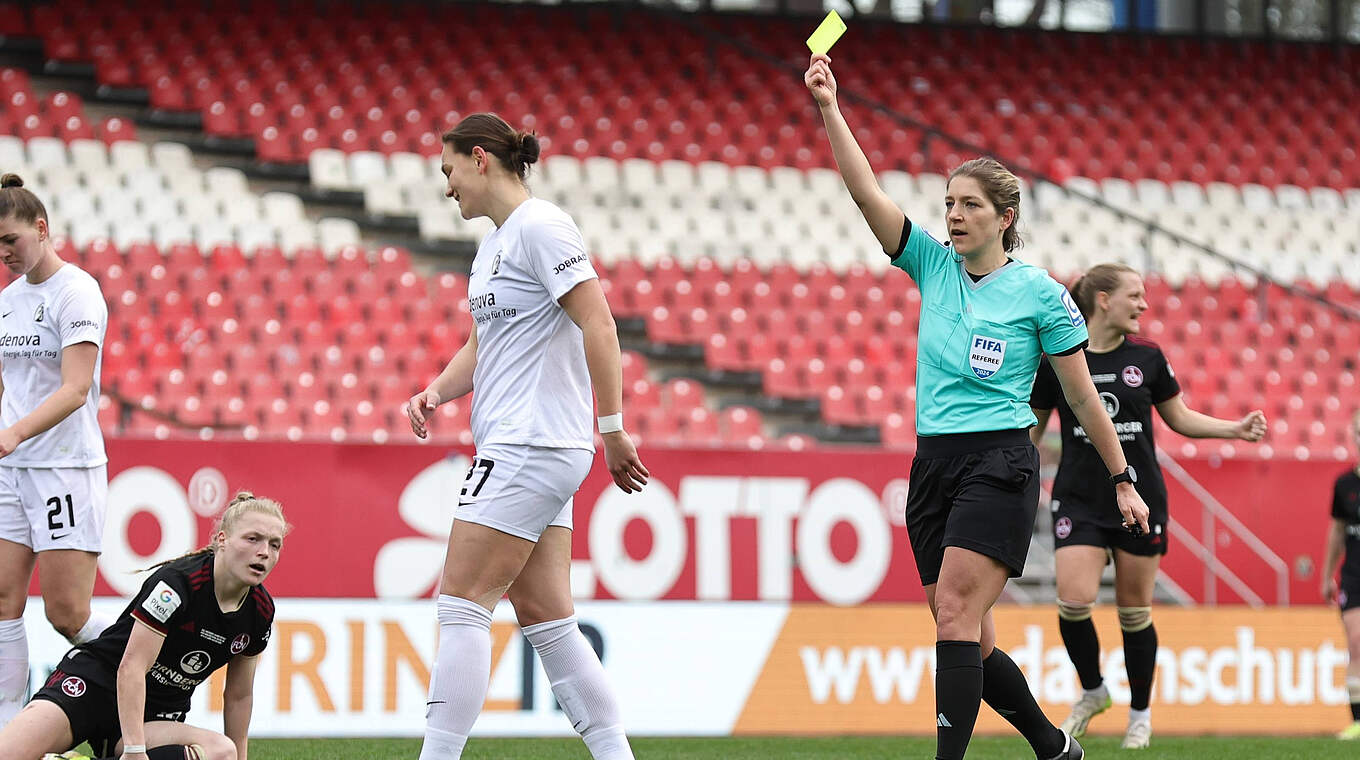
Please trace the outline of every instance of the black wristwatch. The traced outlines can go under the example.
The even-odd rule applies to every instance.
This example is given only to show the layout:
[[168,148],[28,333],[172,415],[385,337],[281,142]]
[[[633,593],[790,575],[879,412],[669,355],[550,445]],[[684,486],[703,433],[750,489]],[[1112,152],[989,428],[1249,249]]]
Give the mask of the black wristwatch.
[[1135,469],[1130,465],[1125,468],[1122,472],[1109,476],[1110,484],[1115,485],[1123,483],[1135,484],[1138,478]]

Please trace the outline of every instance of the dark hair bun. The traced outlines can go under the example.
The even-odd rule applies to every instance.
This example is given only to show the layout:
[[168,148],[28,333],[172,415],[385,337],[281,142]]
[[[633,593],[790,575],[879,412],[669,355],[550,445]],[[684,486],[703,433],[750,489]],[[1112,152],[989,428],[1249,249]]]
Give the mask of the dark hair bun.
[[[0,178],[0,188],[20,187],[24,187],[24,182],[20,176],[14,173],[5,173]],[[535,148],[535,155],[537,155],[537,151]]]
[[539,141],[535,134],[530,133],[520,132],[518,135],[518,147],[516,152],[519,159],[523,164],[528,165],[533,164],[539,160],[541,149]]

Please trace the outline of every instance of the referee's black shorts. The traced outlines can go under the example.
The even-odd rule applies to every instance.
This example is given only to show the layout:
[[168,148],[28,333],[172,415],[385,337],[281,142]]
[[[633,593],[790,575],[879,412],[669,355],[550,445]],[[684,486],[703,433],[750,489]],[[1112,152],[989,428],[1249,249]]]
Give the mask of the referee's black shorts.
[[919,437],[917,450],[912,466],[905,521],[922,585],[937,583],[945,547],[956,546],[994,558],[1008,567],[1012,578],[1022,574],[1033,530],[1040,495],[1039,456],[1025,429]]
[[[121,736],[115,687],[116,672],[85,654],[72,649],[63,659],[42,688],[33,695],[33,700],[46,700],[54,703],[67,715],[74,741],[72,748],[88,741],[96,757],[116,756],[114,749]],[[170,706],[147,703],[144,716],[145,721],[172,721],[183,722],[188,708],[187,695],[184,704]]]

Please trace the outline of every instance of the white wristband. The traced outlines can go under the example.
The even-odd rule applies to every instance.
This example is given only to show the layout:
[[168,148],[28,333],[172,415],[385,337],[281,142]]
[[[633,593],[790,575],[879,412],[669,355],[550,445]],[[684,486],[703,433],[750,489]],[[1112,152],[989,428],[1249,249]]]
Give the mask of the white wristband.
[[597,417],[598,429],[601,434],[619,432],[623,431],[623,417],[622,412],[603,416]]
[[124,754],[145,754],[147,749],[145,745],[125,745],[123,751]]

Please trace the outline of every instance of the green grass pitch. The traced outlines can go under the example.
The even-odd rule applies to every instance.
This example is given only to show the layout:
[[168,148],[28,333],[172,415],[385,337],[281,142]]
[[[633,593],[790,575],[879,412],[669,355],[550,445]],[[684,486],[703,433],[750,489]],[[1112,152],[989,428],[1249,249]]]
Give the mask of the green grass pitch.
[[[879,738],[857,737],[819,738],[780,738],[641,738],[632,740],[637,760],[900,760],[933,758],[934,738]],[[1152,760],[1178,758],[1189,760],[1294,760],[1327,760],[1360,757],[1360,746],[1327,738],[1296,738],[1274,737],[1223,738],[1154,737],[1151,750],[1136,752],[1119,750],[1119,738],[1089,737],[1083,744],[1090,759]],[[406,739],[261,739],[250,741],[250,760],[416,760],[420,741]],[[589,755],[579,739],[473,739],[462,756],[466,760],[589,760]],[[1034,757],[1020,738],[977,737],[969,747],[968,760],[1025,760]]]

